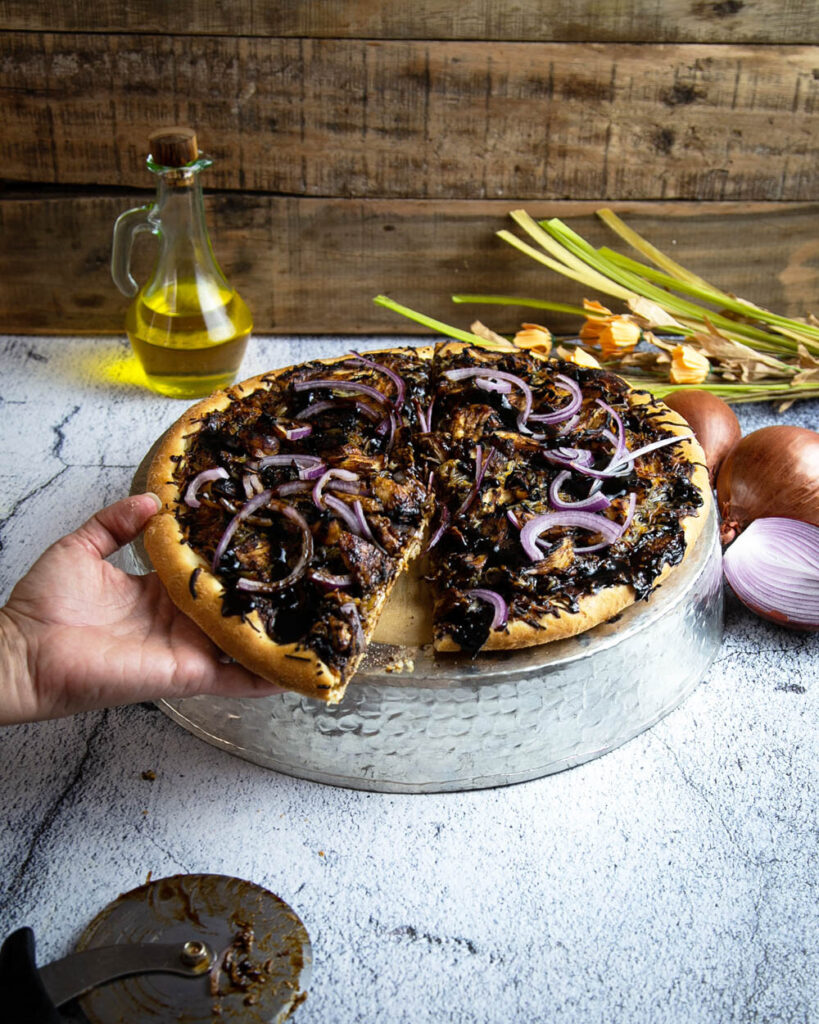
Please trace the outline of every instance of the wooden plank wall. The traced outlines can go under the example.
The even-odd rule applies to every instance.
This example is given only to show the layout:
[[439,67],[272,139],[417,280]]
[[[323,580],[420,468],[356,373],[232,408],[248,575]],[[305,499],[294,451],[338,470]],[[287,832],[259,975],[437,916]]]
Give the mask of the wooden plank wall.
[[[560,216],[597,243],[611,242],[593,212],[608,204],[675,257],[725,288],[794,316],[819,308],[819,6],[808,0],[666,0],[524,0],[512,6],[497,0],[320,3],[192,0],[45,4],[28,0],[0,0],[0,238],[0,331],[120,332],[125,304],[108,275],[111,225],[119,212],[148,198],[151,179],[144,165],[149,132],[165,123],[191,123],[216,163],[204,178],[212,237],[221,264],[250,304],[260,333],[407,333],[409,326],[370,302],[377,292],[462,325],[478,312],[497,329],[509,329],[531,313],[452,307],[449,293],[485,291],[577,302],[583,292],[506,247],[494,235],[520,205],[537,216]],[[149,243],[137,255],[141,274],[150,266]],[[556,329],[572,329],[571,321],[552,320]]]

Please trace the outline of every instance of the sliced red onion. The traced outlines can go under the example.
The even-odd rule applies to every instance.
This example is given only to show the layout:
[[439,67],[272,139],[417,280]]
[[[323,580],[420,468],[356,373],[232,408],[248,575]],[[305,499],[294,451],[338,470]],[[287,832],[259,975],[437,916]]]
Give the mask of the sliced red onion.
[[505,627],[508,621],[508,615],[509,611],[507,602],[497,592],[487,589],[478,588],[468,591],[466,596],[472,598],[489,603],[494,608],[494,613],[490,629],[499,629]]
[[[636,492],[631,492],[629,496],[629,503],[626,517],[623,524],[619,528],[620,532],[617,539],[619,540],[624,535],[631,523],[636,509],[636,501],[637,497]],[[602,549],[609,546],[609,541],[604,541],[591,546],[574,548],[575,553],[586,553]]]
[[358,500],[353,503],[352,509],[359,527],[359,534],[385,554],[388,554],[375,537],[369,523],[366,518],[361,501]]
[[356,535],[360,535],[360,526],[356,516],[349,505],[345,502],[331,495],[325,495],[324,500],[325,506],[337,514],[339,518],[343,520],[349,531]]
[[767,517],[754,520],[725,551],[723,561],[725,577],[739,600],[757,615],[783,626],[804,630],[819,631],[819,528],[809,523],[781,517]]
[[192,508],[197,508],[201,507],[201,503],[198,499],[197,494],[200,487],[205,483],[219,479],[227,479],[230,475],[224,468],[216,467],[201,472],[194,477],[188,486],[185,493],[184,498],[185,504]]
[[306,424],[299,427],[284,429],[284,435],[287,440],[299,440],[311,435],[313,428],[311,424]]
[[582,406],[583,397],[580,387],[576,382],[561,374],[556,374],[555,377],[571,395],[569,402],[564,406],[552,412],[544,414],[532,414],[528,417],[528,421],[546,424],[558,424],[575,415]]
[[337,409],[339,406],[338,400],[321,400],[314,403],[295,415],[294,419],[301,420],[309,419],[326,411]]
[[488,392],[493,392],[501,394],[509,394],[512,389],[512,384],[508,381],[488,376],[486,377],[477,377],[475,383],[477,387]]
[[382,414],[380,410],[376,409],[362,401],[355,401],[355,409],[373,422],[377,422],[381,420]]
[[540,441],[546,439],[546,433],[537,433],[530,429],[527,425],[522,414],[517,417],[516,424],[518,431],[533,440]]
[[313,502],[319,509],[323,509],[322,500],[322,493],[325,486],[332,480],[336,479],[346,481],[358,481],[358,474],[347,470],[336,468],[331,468],[325,472],[317,481],[313,488],[312,495]]
[[509,521],[516,529],[521,530],[522,525],[517,515],[513,510],[509,509],[506,514]]
[[275,497],[284,497],[299,494],[305,494],[311,491],[313,486],[309,480],[296,480],[285,482],[277,485],[271,489]]
[[[316,402],[295,415],[294,419],[301,420],[310,419],[324,412],[344,410],[349,408],[349,404],[340,399],[329,399]],[[354,406],[356,410],[372,421],[380,421],[383,413],[362,401],[355,401]]]
[[447,506],[441,506],[441,513],[440,521],[438,526],[432,535],[428,543],[424,553],[428,553],[431,549],[435,547],[446,531],[451,521],[451,517]]
[[562,456],[574,463],[587,466],[591,465],[594,459],[594,455],[590,450],[566,447],[560,447],[554,450]]
[[294,454],[276,454],[274,455],[266,456],[258,461],[256,468],[260,470],[272,466],[288,466],[297,468],[301,479],[310,479],[323,473],[326,467],[322,459],[317,456]]
[[559,429],[555,432],[559,435],[562,435],[568,432],[576,426],[580,421],[580,415],[576,414],[569,419],[560,424]]
[[243,488],[247,499],[251,499],[255,495],[260,493],[264,490],[264,486],[257,472],[251,472],[249,473],[244,473],[242,479]]
[[376,362],[360,354],[359,352],[352,350],[352,354],[359,360],[369,366],[387,375],[393,382],[396,386],[397,392],[393,405],[396,412],[400,412],[405,400],[406,388],[404,380],[394,371],[388,367],[378,362]]
[[582,511],[564,511],[537,515],[522,527],[520,535],[521,543],[528,557],[534,562],[543,559],[543,553],[537,545],[537,541],[541,534],[552,527],[576,527],[600,534],[605,542],[612,543],[620,536],[621,528],[618,524],[599,514]]
[[273,498],[270,490],[266,490],[246,503],[233,518],[224,532],[214,554],[212,568],[215,573],[230,540],[239,524],[259,508],[264,507],[269,511],[276,512],[293,522],[299,529],[302,540],[302,549],[296,563],[288,574],[280,580],[272,581],[260,581],[241,577],[236,584],[238,589],[254,592],[272,592],[285,588],[300,578],[313,554],[312,534],[309,525],[304,518],[293,506]]
[[350,622],[353,627],[356,640],[356,644],[357,650],[363,650],[366,646],[366,642],[357,606],[353,601],[349,601],[340,605],[339,610]]
[[620,459],[616,468],[619,469],[621,464],[632,462],[639,457],[643,456],[649,452],[674,443],[683,441],[694,437],[693,432],[687,434],[679,435],[657,441],[642,447],[632,452],[625,452],[624,456]]
[[298,392],[310,390],[329,389],[340,391],[346,391],[365,395],[385,405],[392,405],[391,401],[385,394],[370,386],[354,381],[342,379],[328,379],[319,378],[311,380],[297,381],[293,383],[293,389]]
[[611,502],[607,497],[598,491],[597,493],[591,492],[584,498],[574,501],[567,501],[560,496],[560,489],[572,475],[570,470],[564,470],[557,475],[551,483],[549,490],[549,500],[552,507],[558,510],[583,510],[591,512],[601,512],[610,506]]
[[464,501],[455,514],[453,518],[457,518],[469,509],[478,494],[487,471],[497,452],[497,448],[491,447],[485,458],[482,455],[482,446],[476,445],[476,479]]
[[346,589],[352,586],[354,582],[352,575],[348,574],[333,574],[321,568],[317,568],[308,570],[307,575],[310,580],[322,589],[326,591]]
[[531,389],[522,378],[514,374],[488,367],[468,367],[454,369],[446,371],[444,376],[451,381],[458,381],[470,378],[476,377],[492,381],[507,381],[520,389],[524,397],[524,407],[520,418],[524,423],[528,420],[531,413],[533,400]]
[[619,413],[605,402],[600,399],[596,399],[596,403],[609,415],[613,418],[617,429],[617,434],[613,441],[615,445],[615,455],[612,464],[616,464],[626,451],[625,425]]

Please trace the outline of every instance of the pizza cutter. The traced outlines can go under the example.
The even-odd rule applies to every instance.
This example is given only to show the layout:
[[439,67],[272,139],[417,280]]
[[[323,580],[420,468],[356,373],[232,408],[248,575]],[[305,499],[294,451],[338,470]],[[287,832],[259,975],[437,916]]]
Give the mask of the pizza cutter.
[[24,927],[9,936],[0,950],[0,991],[7,1024],[60,1024],[67,1019],[56,1008],[68,1004],[73,1014],[78,1005],[84,1015],[69,1018],[97,1024],[153,1024],[157,1022],[275,1024],[285,1020],[305,999],[312,966],[312,951],[307,931],[296,913],[280,897],[252,883],[223,875],[178,875],[150,882],[121,896],[100,912],[80,936],[75,953],[38,969],[32,930]]

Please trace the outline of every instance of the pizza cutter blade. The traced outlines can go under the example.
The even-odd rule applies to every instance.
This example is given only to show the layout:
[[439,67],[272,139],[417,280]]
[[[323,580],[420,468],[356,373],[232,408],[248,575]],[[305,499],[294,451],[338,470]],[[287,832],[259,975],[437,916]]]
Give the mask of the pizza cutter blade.
[[[275,1024],[286,1019],[305,999],[312,966],[311,944],[303,923],[283,900],[258,885],[227,876],[201,874],[176,876],[152,881],[117,898],[90,923],[79,939],[75,954],[36,970],[36,985],[58,1006],[82,992],[77,1003],[90,1024],[154,1024],[174,1020],[192,1024],[235,1021],[241,1024]],[[29,939],[29,963],[35,962],[30,931],[26,937],[16,932],[3,946],[4,969],[9,973],[12,940]],[[59,1016],[43,1016],[42,1020],[59,1021]],[[29,1012],[19,1020],[33,1021]],[[17,956],[22,946],[15,940]]]

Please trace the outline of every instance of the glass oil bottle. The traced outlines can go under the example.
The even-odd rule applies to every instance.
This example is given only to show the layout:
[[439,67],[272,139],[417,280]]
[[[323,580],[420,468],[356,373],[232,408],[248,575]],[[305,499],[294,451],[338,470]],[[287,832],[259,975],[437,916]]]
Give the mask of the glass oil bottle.
[[[248,307],[225,278],[214,257],[205,219],[200,174],[213,161],[199,152],[195,133],[189,128],[171,128],[150,135],[151,151],[146,164],[157,180],[156,203],[124,212],[114,226],[111,269],[114,282],[127,297],[135,296],[126,314],[126,332],[152,389],[169,396],[185,398],[199,397],[230,384],[236,377],[253,324]],[[159,239],[160,250],[151,278],[140,288],[130,272],[132,244],[138,232],[151,232]]]

